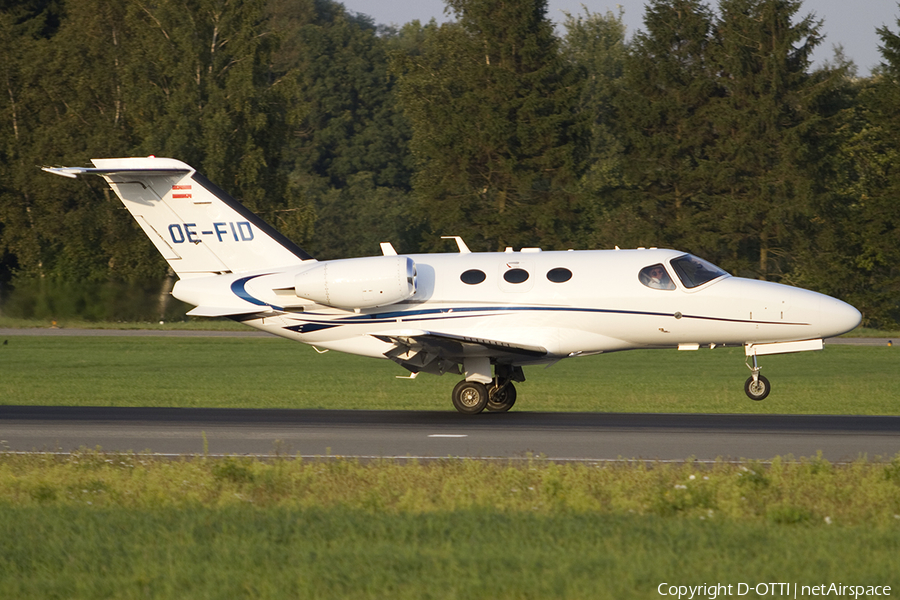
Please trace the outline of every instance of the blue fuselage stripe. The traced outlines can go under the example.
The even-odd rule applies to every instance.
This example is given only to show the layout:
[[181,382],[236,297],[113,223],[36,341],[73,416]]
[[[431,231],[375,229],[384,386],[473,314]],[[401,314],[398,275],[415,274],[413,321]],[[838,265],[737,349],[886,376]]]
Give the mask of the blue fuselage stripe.
[[245,288],[246,283],[259,275],[246,277],[235,280],[231,285],[231,291],[237,296],[243,300],[258,306],[268,306],[268,304],[256,298],[248,293]]
[[[410,310],[398,310],[382,313],[376,313],[343,317],[337,316],[329,318],[321,313],[304,313],[304,323],[326,325],[333,327],[342,325],[390,323],[399,320],[403,322],[429,321],[487,316],[498,316],[498,313],[527,312],[571,312],[641,316],[674,317],[674,313],[667,313],[644,311],[574,307],[521,306],[479,307],[472,306]],[[231,290],[238,297],[254,305],[270,307],[280,311],[280,307],[270,305],[252,296],[245,288],[247,282],[262,275],[256,275],[238,279],[232,283]],[[810,325],[807,323],[759,321],[696,315],[681,315],[687,319],[734,323],[785,325]],[[307,315],[324,317],[317,319],[308,319]],[[487,313],[485,314],[460,314],[458,313]],[[297,330],[297,328],[290,327],[286,329]]]
[[[327,319],[308,319],[316,313],[305,313],[303,320],[310,323],[327,323],[333,325],[376,324],[397,322],[398,318],[402,322],[436,321],[448,319],[471,318],[486,316],[500,316],[496,313],[529,312],[574,312],[600,314],[611,314],[637,316],[675,317],[673,313],[668,313],[614,309],[567,307],[521,307],[468,307],[396,311],[366,315],[357,315]],[[788,322],[774,322],[695,315],[682,315],[684,319],[702,320],[733,323],[786,325],[808,325],[808,323]],[[476,312],[486,314],[458,314]]]

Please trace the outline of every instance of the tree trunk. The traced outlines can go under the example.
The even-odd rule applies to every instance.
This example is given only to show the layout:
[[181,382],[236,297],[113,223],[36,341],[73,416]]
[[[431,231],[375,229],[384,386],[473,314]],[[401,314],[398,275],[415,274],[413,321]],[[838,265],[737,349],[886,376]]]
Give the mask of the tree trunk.
[[175,273],[170,267],[161,287],[158,299],[158,313],[159,321],[164,321],[169,302],[171,298],[171,292],[174,286],[175,280]]
[[769,251],[768,242],[768,232],[762,231],[760,235],[760,245],[759,268],[759,280],[767,280],[768,266],[768,255]]

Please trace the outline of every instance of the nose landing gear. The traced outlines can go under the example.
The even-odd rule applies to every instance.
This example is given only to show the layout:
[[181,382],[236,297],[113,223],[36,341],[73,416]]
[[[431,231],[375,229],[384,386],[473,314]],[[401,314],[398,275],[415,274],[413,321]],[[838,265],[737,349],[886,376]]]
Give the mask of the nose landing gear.
[[752,367],[748,362],[747,366],[751,371],[751,376],[746,380],[744,388],[746,394],[751,400],[760,401],[766,398],[769,394],[771,390],[771,385],[767,378],[763,376],[759,373],[760,369],[758,365],[756,354],[752,354]]
[[819,338],[784,342],[765,342],[759,343],[749,342],[745,343],[745,354],[748,359],[752,358],[752,366],[748,361],[747,365],[751,372],[751,377],[745,382],[745,392],[750,399],[757,401],[763,400],[769,395],[771,388],[769,381],[759,373],[760,369],[757,362],[757,356],[764,355],[781,354],[821,350],[823,349],[823,340]]

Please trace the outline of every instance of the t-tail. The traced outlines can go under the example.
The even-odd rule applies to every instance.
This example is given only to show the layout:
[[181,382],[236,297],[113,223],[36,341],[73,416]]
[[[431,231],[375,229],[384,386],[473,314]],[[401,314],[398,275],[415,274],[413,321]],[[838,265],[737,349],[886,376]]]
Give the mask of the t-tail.
[[288,267],[312,260],[311,256],[188,165],[175,159],[148,157],[135,158],[93,159],[95,168],[62,167],[56,168],[45,167],[44,171],[68,177],[90,174],[99,175],[105,179],[177,275],[183,280],[213,274],[253,272]]

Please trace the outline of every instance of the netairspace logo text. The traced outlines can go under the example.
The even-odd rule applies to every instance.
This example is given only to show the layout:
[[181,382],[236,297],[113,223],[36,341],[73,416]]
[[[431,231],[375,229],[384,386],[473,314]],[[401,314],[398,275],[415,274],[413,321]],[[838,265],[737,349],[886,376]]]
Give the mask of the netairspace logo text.
[[795,583],[768,583],[706,584],[693,586],[675,585],[666,582],[659,584],[657,590],[660,595],[681,599],[707,598],[711,600],[722,597],[743,596],[753,593],[759,597],[788,597],[792,598],[825,596],[861,598],[891,595],[891,587],[874,585],[846,585],[839,583],[812,585],[803,585]]

